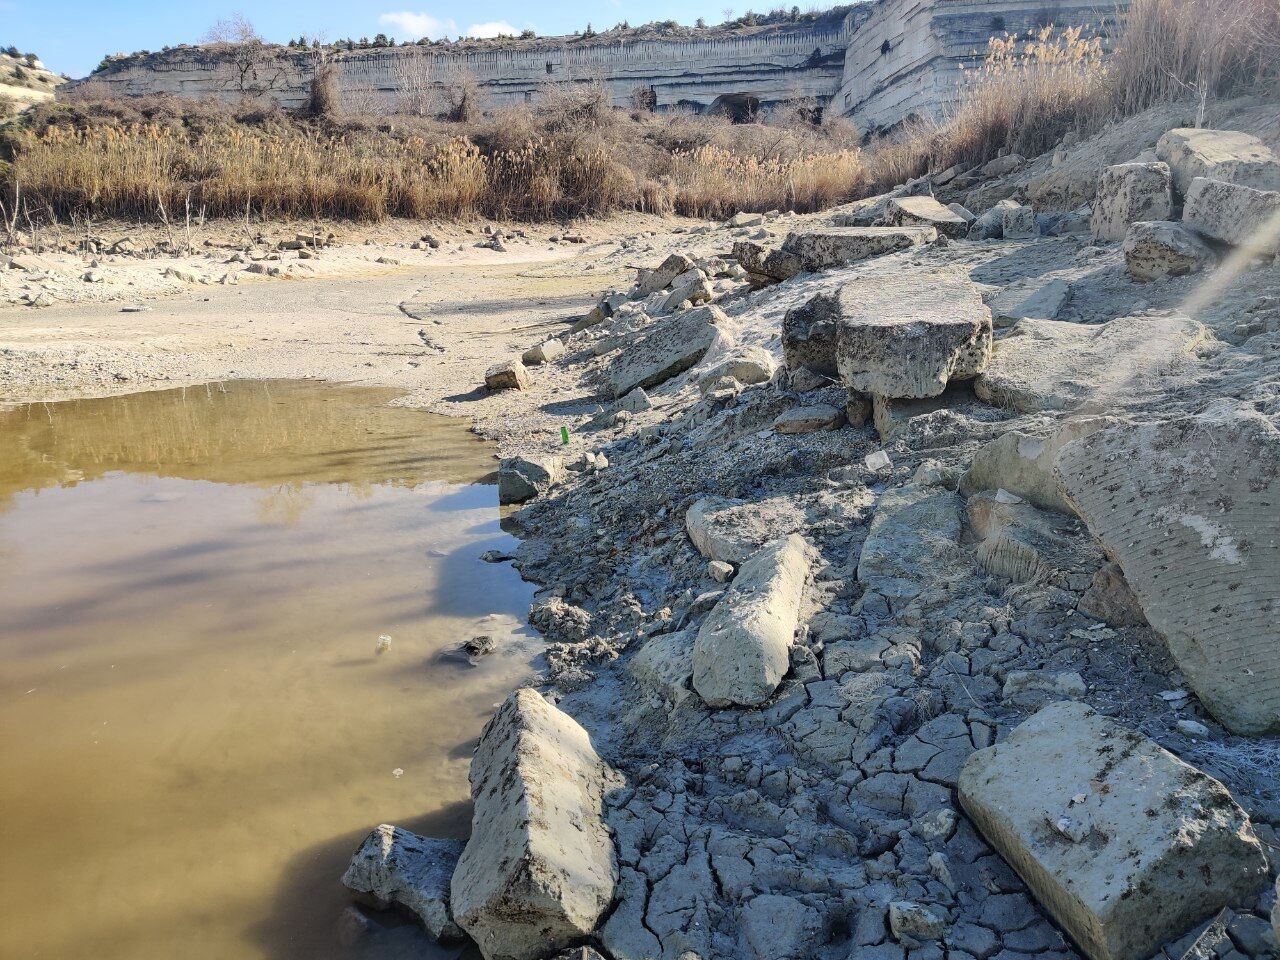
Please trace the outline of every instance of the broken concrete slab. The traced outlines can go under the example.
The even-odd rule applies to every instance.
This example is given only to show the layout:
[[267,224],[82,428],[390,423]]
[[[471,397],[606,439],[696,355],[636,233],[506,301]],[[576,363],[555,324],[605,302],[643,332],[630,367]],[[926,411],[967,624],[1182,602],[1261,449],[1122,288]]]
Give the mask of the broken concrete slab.
[[1256,137],[1239,131],[1189,128],[1175,128],[1162,135],[1156,145],[1156,153],[1160,160],[1168,164],[1172,172],[1174,186],[1180,194],[1186,195],[1194,178],[1203,177],[1263,190],[1280,190],[1280,161],[1269,147]]
[[707,304],[651,326],[616,358],[605,374],[615,397],[622,397],[637,388],[652,389],[695,365],[717,338],[720,328],[728,320],[721,309]]
[[902,227],[836,227],[789,233],[781,249],[798,257],[806,271],[813,272],[848,266],[869,258],[937,241],[937,230],[926,226]]
[[1096,326],[1049,320],[1021,320],[996,344],[992,360],[974,385],[978,396],[990,404],[1023,412],[1078,409],[1087,403],[1100,410],[1130,400],[1192,360],[1194,349],[1208,336],[1204,325],[1184,317],[1122,317]]
[[612,840],[602,818],[603,796],[613,783],[612,773],[600,760],[585,729],[534,690],[525,688],[510,695],[486,726],[471,763],[472,833],[451,880],[451,905],[456,922],[473,938],[487,960],[535,960],[591,934],[613,899],[618,874]]
[[1280,252],[1280,191],[1259,191],[1249,187],[1196,177],[1187,192],[1183,215],[1183,224],[1208,238],[1239,247],[1253,254],[1268,255]]
[[720,497],[708,497],[697,500],[686,510],[685,521],[686,531],[694,545],[705,558],[739,565],[758,552],[763,546],[806,528],[810,524],[805,509],[794,497],[778,496],[759,501],[749,502]]
[[804,266],[799,255],[774,247],[769,247],[754,241],[745,240],[734,243],[733,256],[756,283],[786,280],[804,271]]
[[838,429],[845,421],[844,411],[836,407],[825,404],[815,404],[796,407],[786,410],[774,420],[773,429],[782,434],[799,434]]
[[1161,162],[1147,163],[1133,162],[1106,167],[1099,179],[1097,193],[1093,202],[1090,225],[1092,238],[1096,241],[1115,241],[1124,239],[1130,224],[1139,221],[1168,220],[1173,208],[1172,181],[1169,165]]
[[995,295],[988,304],[992,312],[994,325],[1001,328],[1023,319],[1056,319],[1070,294],[1070,285],[1064,280],[1055,278],[1046,281],[1036,278],[1006,287]]
[[668,703],[678,704],[691,694],[693,646],[697,633],[692,630],[683,630],[651,637],[627,664],[627,671],[646,691]]
[[948,207],[942,204],[931,196],[912,196],[891,199],[886,206],[886,222],[898,226],[922,226],[935,228],[940,235],[952,238],[963,238],[967,235],[969,222]]
[[521,358],[522,362],[526,365],[538,365],[550,362],[565,353],[565,346],[561,340],[553,338],[534,346],[525,351]]
[[824,292],[816,295],[800,305],[788,310],[783,319],[782,341],[785,365],[791,370],[807,369],[829,377],[837,377],[836,349],[840,310],[839,296],[833,292]]
[[777,366],[772,354],[764,348],[756,345],[750,345],[735,349],[732,353],[699,376],[698,382],[700,391],[705,392],[722,379],[727,377],[741,384],[750,385],[765,383],[772,379]]
[[1067,498],[1124,573],[1152,627],[1165,639],[1171,654],[1206,707],[1233,732],[1251,735],[1280,732],[1280,661],[1274,656],[1280,637],[1280,455],[1280,429],[1250,407],[1223,400],[1200,415],[1159,422],[1117,423],[1063,447],[1055,467]]
[[531,380],[526,369],[520,360],[512,360],[493,365],[486,370],[485,377],[485,384],[488,389],[493,391],[509,389],[526,389],[531,385]]
[[1198,272],[1216,263],[1216,257],[1212,249],[1196,234],[1178,223],[1167,221],[1152,221],[1132,223],[1125,236],[1123,250],[1127,270],[1133,279],[1144,282]]
[[791,647],[798,622],[799,606],[810,563],[810,549],[802,537],[794,534],[765,548],[743,563],[734,580],[700,627],[693,649],[693,687],[710,707],[758,706],[772,696],[788,670]]
[[381,909],[393,905],[402,907],[419,918],[432,938],[447,943],[462,941],[466,936],[450,914],[450,882],[465,844],[462,840],[427,838],[389,824],[383,824],[374,829],[357,850],[342,878],[342,883],[355,892],[370,896]]
[[671,253],[658,268],[651,270],[641,270],[636,287],[637,297],[644,297],[667,288],[677,277],[693,268],[693,261],[688,257],[679,253]]
[[973,753],[962,767],[958,783],[960,803],[986,839],[1022,877],[1039,901],[1091,960],[1145,960],[1157,945],[1181,934],[1223,906],[1253,894],[1267,880],[1266,859],[1246,815],[1220,783],[1184,763],[1143,735],[1114,723],[1082,703],[1052,703],[1021,724],[1003,743]]
[[857,572],[859,581],[882,595],[890,597],[914,597],[927,588],[957,576],[956,562],[961,525],[961,500],[956,494],[948,490],[911,484],[882,494],[861,551]]
[[1058,453],[1064,445],[1106,425],[1109,421],[1096,417],[1076,417],[1060,423],[1041,436],[1019,431],[1010,431],[981,447],[975,454],[969,468],[960,480],[960,492],[968,495],[984,490],[1005,490],[1023,498],[1033,505],[1045,509],[1069,514],[1075,512],[1063,495],[1054,468]]
[[900,275],[853,278],[837,291],[837,369],[847,388],[888,398],[914,398],[938,396],[952,380],[970,379],[986,368],[991,351],[991,315],[974,284],[959,273],[939,272],[923,282],[921,277]]
[[544,495],[563,477],[563,464],[560,458],[555,456],[537,457],[516,456],[502,459],[498,473],[499,503],[505,505],[524,503],[538,496]]

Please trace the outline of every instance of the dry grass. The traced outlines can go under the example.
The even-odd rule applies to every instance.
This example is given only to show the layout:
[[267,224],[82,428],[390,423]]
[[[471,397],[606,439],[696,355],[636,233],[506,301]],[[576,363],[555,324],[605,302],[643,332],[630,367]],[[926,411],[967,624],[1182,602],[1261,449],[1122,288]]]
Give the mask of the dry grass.
[[[1069,130],[1086,136],[1113,120],[1164,100],[1221,96],[1274,82],[1280,63],[1280,0],[1133,0],[1113,59],[1104,63],[1100,42],[1074,30],[1045,29],[1030,40],[992,38],[984,61],[965,77],[957,106],[939,122],[914,125],[866,149],[845,120],[814,127],[798,109],[739,126],[723,118],[612,109],[601,83],[549,85],[536,106],[480,114],[475,83],[459,77],[443,94],[425,78],[420,91],[393,116],[363,117],[337,103],[331,74],[318,78],[309,118],[290,117],[269,104],[247,104],[238,110],[159,98],[136,101],[91,100],[38,108],[0,139],[0,196],[11,196],[18,184],[30,208],[59,218],[108,217],[152,219],[163,210],[190,208],[210,216],[335,217],[374,220],[384,217],[549,219],[627,209],[715,217],[741,210],[814,210],[880,191],[932,170],[980,164],[1006,149],[1032,157],[1052,148]],[[427,89],[438,102],[427,109]]]

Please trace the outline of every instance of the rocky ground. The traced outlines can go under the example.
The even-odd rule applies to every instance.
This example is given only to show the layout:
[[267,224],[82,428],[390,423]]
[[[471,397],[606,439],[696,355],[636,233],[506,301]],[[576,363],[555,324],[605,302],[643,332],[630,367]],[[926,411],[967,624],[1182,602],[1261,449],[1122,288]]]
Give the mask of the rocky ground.
[[[1280,162],[1253,139],[1173,131],[1177,117],[1153,116],[1034,161],[1004,157],[980,171],[953,171],[817,217],[745,216],[723,225],[631,226],[613,243],[555,245],[556,258],[468,246],[454,265],[425,250],[373,277],[363,265],[326,284],[262,274],[239,291],[209,286],[209,303],[120,318],[101,306],[0,313],[0,400],[55,395],[221,376],[306,375],[400,383],[411,402],[466,416],[501,444],[503,497],[525,502],[509,521],[524,542],[513,562],[542,589],[529,617],[549,642],[540,689],[513,694],[486,730],[471,769],[477,816],[465,850],[383,827],[362,848],[346,881],[378,902],[398,902],[444,940],[472,937],[486,957],[537,958],[580,944],[611,957],[929,960],[1272,956],[1277,947],[1270,920],[1280,821],[1280,678],[1275,659],[1280,588],[1280,270],[1276,260]],[[322,249],[320,261],[361,255]],[[378,923],[356,921],[372,943]]]

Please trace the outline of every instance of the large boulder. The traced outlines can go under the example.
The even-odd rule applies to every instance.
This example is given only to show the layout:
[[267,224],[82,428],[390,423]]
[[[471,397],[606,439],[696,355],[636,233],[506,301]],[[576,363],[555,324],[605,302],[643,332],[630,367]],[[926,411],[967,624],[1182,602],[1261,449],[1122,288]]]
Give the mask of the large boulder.
[[1119,405],[1189,361],[1195,347],[1207,337],[1204,325],[1184,317],[1124,317],[1096,326],[1049,320],[1022,320],[996,346],[993,358],[974,386],[979,397],[990,404],[1023,412],[1074,410],[1087,402],[1101,406]]
[[613,900],[617,874],[613,843],[602,817],[603,798],[614,777],[597,755],[585,730],[533,689],[522,689],[509,696],[485,728],[471,763],[472,834],[453,874],[450,903],[457,923],[474,939],[486,960],[534,960],[591,934]]
[[1196,273],[1214,264],[1216,255],[1200,237],[1180,224],[1167,221],[1133,222],[1125,235],[1123,251],[1128,272],[1133,279],[1143,282]]
[[748,273],[753,282],[758,285],[776,281],[784,281],[804,271],[804,266],[799,255],[774,247],[769,247],[755,241],[744,240],[734,243],[733,256]]
[[1156,145],[1156,155],[1171,168],[1174,186],[1180,194],[1186,195],[1194,178],[1204,177],[1263,190],[1280,190],[1280,163],[1272,150],[1256,137],[1239,131],[1186,128],[1176,128],[1162,135]]
[[1066,496],[1123,571],[1152,627],[1163,636],[1173,657],[1206,707],[1229,729],[1244,734],[1280,733],[1280,619],[1280,430],[1270,420],[1246,406],[1223,401],[1199,416],[1136,424],[1118,422],[1063,447],[1056,468]]
[[1266,857],[1246,815],[1220,783],[1178,759],[1141,734],[1114,723],[1082,703],[1060,702],[1044,707],[999,744],[973,753],[964,763],[957,783],[960,803],[986,839],[1021,876],[1041,904],[1070,935],[1090,960],[1142,960],[1222,907],[1254,894],[1267,880]]
[[700,627],[693,649],[693,687],[709,706],[758,706],[772,696],[788,670],[791,646],[798,623],[799,606],[810,563],[810,549],[802,537],[794,534],[761,550],[742,565],[735,579]]
[[837,227],[790,233],[783,244],[783,251],[797,256],[805,270],[813,272],[847,266],[872,257],[933,242],[937,239],[937,231],[928,226],[874,227]]
[[430,935],[438,941],[453,942],[464,939],[464,934],[452,918],[449,905],[450,881],[466,842],[460,840],[428,838],[388,824],[377,827],[365,840],[355,854],[342,878],[342,883],[354,892],[372,897],[378,906],[385,908],[392,905],[402,907],[419,918]]
[[1124,239],[1130,224],[1139,221],[1167,220],[1172,213],[1172,182],[1169,167],[1161,162],[1147,163],[1133,162],[1108,167],[1102,173],[1093,205],[1090,224],[1092,238],[1096,241],[1115,241]]
[[720,308],[708,304],[653,325],[642,336],[621,352],[608,369],[606,376],[615,397],[620,398],[638,388],[651,389],[695,365],[716,339],[719,328],[727,319]]
[[1183,217],[1184,225],[1211,239],[1241,247],[1258,254],[1274,254],[1280,251],[1280,191],[1259,191],[1249,187],[1203,178],[1195,178],[1187,191]]
[[922,226],[935,228],[940,235],[952,238],[964,238],[967,234],[969,221],[931,196],[911,196],[891,199],[886,206],[886,221],[896,226]]
[[561,459],[554,456],[532,457],[517,456],[503,459],[500,464],[498,473],[499,503],[505,505],[522,503],[548,492],[563,477],[563,465]]
[[882,595],[890,597],[913,597],[929,587],[956,576],[958,553],[957,544],[961,529],[961,500],[955,493],[948,490],[912,484],[882,494],[860,554],[857,572],[858,580]]
[[970,379],[984,370],[991,353],[992,332],[991,315],[974,284],[958,273],[942,272],[926,278],[902,274],[855,278],[844,284],[835,296],[838,318],[837,369],[846,386],[860,392],[891,398],[920,398],[940,395],[951,380]]

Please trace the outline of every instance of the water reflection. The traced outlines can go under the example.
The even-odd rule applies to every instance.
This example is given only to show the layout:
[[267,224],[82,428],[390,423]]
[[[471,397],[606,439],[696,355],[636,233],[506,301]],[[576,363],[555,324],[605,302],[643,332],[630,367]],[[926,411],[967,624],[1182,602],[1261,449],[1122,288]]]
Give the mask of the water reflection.
[[[277,382],[225,384],[102,400],[28,406],[0,413],[0,847],[0,956],[79,958],[382,958],[433,955],[413,928],[387,929],[350,952],[337,944],[332,923],[347,900],[335,881],[348,854],[368,826],[387,819],[446,835],[463,835],[468,821],[465,751],[494,705],[527,672],[531,646],[520,627],[530,594],[512,570],[480,562],[482,551],[512,544],[499,528],[495,487],[473,484],[492,470],[492,450],[455,421],[385,406],[387,391]],[[441,658],[441,650],[480,632],[504,638],[503,648],[476,669]],[[392,636],[390,651],[374,653],[381,635]]]

